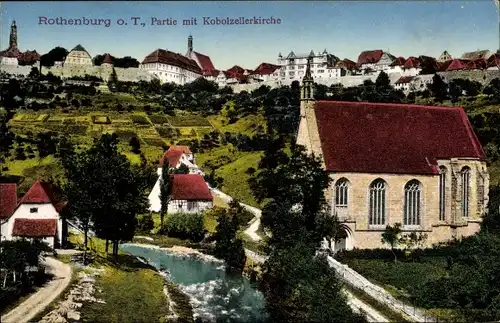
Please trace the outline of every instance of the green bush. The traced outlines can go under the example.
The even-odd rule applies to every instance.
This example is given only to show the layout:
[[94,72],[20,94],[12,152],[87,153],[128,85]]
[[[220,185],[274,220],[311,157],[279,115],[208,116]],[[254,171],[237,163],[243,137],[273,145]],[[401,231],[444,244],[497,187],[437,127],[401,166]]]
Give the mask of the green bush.
[[154,228],[154,221],[151,214],[144,214],[146,215],[139,216],[138,221],[137,227],[137,231],[143,233],[150,233]]
[[131,115],[130,117],[133,123],[136,124],[146,125],[150,124],[149,120],[145,116],[141,115]]
[[172,214],[167,217],[163,227],[161,233],[167,234],[169,237],[173,237],[183,239],[188,239],[194,242],[200,242],[204,237],[204,219],[203,214],[186,214],[181,213],[177,214]]

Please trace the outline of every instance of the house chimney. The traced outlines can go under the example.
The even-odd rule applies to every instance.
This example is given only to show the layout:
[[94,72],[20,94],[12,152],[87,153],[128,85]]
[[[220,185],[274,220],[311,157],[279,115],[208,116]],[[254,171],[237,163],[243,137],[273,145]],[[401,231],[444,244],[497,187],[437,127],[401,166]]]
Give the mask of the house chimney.
[[192,52],[193,50],[193,39],[192,35],[189,35],[188,40],[188,52]]

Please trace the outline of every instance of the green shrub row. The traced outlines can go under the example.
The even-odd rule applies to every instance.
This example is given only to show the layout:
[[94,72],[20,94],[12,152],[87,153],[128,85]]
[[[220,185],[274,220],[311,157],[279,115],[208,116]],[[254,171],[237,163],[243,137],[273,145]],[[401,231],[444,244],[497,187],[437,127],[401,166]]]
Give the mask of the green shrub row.
[[202,240],[205,234],[204,221],[204,217],[202,213],[189,214],[180,213],[176,214],[170,214],[168,215],[164,224],[160,231],[161,234],[165,234],[171,237],[182,239],[188,239],[194,242],[198,242]]

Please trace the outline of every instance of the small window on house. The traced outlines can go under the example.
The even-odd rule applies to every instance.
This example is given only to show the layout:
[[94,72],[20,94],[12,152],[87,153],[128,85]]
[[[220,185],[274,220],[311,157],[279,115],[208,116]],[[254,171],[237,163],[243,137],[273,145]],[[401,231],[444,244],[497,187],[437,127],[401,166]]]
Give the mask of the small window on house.
[[30,213],[38,213],[38,208],[30,208]]

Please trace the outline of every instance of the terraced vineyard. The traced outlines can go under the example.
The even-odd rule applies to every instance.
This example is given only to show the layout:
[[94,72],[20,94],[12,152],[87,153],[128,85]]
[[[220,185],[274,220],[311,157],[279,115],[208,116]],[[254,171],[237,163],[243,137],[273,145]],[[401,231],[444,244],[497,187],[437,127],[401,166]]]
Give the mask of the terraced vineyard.
[[104,133],[116,133],[119,138],[124,141],[129,141],[132,137],[137,136],[143,144],[155,147],[172,144],[181,140],[201,138],[206,134],[214,130],[211,124],[205,117],[195,115],[168,116],[163,114],[129,113],[110,112],[68,113],[56,113],[51,111],[45,112],[17,113],[9,123],[16,134],[29,136],[42,132],[50,131],[67,135],[95,138]]

